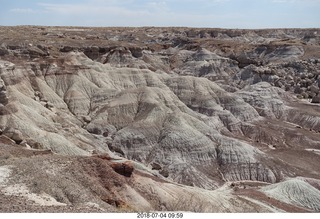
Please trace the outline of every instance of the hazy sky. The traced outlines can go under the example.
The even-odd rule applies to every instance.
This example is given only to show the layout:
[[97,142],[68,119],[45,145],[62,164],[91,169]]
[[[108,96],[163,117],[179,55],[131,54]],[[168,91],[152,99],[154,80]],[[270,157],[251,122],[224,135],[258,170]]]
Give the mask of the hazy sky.
[[320,28],[320,0],[164,0],[160,1],[150,0],[0,0],[0,25],[56,25],[85,26],[178,26],[201,27],[242,28],[269,28],[316,27]]

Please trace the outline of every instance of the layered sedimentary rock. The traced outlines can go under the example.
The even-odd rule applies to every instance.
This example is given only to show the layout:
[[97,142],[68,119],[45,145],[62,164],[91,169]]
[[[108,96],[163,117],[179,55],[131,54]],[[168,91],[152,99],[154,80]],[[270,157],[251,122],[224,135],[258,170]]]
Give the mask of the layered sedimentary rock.
[[[86,192],[87,198],[79,199],[67,197],[68,189],[58,195],[41,184],[36,193],[51,195],[58,203],[75,206],[74,211],[109,211],[123,208],[145,210],[173,210],[176,200],[184,191],[188,191],[184,199],[206,199],[202,207],[197,206],[197,210],[210,212],[225,211],[276,211],[280,209],[272,202],[263,202],[256,197],[267,195],[284,203],[283,211],[318,211],[317,204],[310,205],[308,200],[281,200],[288,192],[279,197],[272,196],[274,188],[282,190],[282,186],[294,182],[286,179],[300,176],[319,180],[320,123],[317,97],[319,96],[320,48],[317,30],[257,30],[235,30],[172,28],[108,28],[26,27],[1,27],[0,74],[0,120],[2,149],[3,157],[0,165],[6,165],[4,171],[24,175],[33,159],[43,165],[44,159],[57,160],[57,167],[67,162],[72,171],[81,170],[78,175],[58,173],[67,187],[92,168],[100,168],[98,172],[88,177],[88,181],[77,184],[79,191],[83,187],[96,188]],[[314,186],[298,180],[291,189],[300,188],[298,194],[311,187],[318,191]],[[97,196],[97,181],[106,183],[103,188],[105,197]],[[112,174],[120,175],[118,181],[108,182],[103,177]],[[13,177],[12,183],[28,185],[28,181]],[[225,204],[213,205],[223,195]],[[6,183],[4,187],[7,195],[15,195],[6,188],[11,185]],[[13,161],[15,156],[23,156],[22,162]],[[248,192],[241,190],[251,184],[247,182],[254,182]],[[82,205],[92,199],[95,204]],[[138,200],[142,202],[141,207],[133,203]],[[20,154],[36,153],[34,157]],[[189,210],[195,211],[196,207],[190,205]],[[240,187],[232,182],[243,182]],[[116,194],[117,199],[112,199],[110,194]],[[10,28],[10,38],[6,37]],[[315,192],[314,200],[319,198]],[[24,191],[32,189],[27,186]],[[66,210],[60,206],[61,212]],[[205,195],[210,189],[210,195]]]

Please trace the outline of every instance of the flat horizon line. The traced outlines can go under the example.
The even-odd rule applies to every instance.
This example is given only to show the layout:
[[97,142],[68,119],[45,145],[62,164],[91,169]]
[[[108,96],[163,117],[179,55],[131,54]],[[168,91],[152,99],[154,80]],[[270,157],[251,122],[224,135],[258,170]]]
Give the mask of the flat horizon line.
[[0,27],[59,27],[80,28],[78,27],[85,28],[175,28],[182,29],[186,28],[191,29],[200,29],[227,30],[293,30],[297,29],[304,30],[302,29],[309,30],[320,30],[320,27],[278,27],[280,28],[275,27],[255,28],[239,28],[219,27],[203,27],[183,26],[91,26],[71,25],[35,25],[31,24],[33,25],[0,25]]

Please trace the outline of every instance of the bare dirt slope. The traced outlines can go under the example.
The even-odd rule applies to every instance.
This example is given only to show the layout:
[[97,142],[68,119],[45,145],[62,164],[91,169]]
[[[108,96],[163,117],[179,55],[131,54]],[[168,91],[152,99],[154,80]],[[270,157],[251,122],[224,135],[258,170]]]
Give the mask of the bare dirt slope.
[[176,28],[109,28],[17,26],[13,27],[0,27],[0,208],[2,212],[122,212],[157,210],[177,210],[205,212],[318,212],[320,208],[320,171],[320,113],[319,109],[320,61],[320,29],[240,30]]

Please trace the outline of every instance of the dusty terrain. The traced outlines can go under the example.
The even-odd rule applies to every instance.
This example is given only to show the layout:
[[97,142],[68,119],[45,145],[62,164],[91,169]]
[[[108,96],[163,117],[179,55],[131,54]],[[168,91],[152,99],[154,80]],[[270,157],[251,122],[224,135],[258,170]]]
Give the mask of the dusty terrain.
[[220,29],[164,28],[145,27],[141,28],[106,28],[17,26],[0,28],[0,212],[114,212],[159,211],[230,212],[320,212],[320,89],[320,29],[231,30]]

